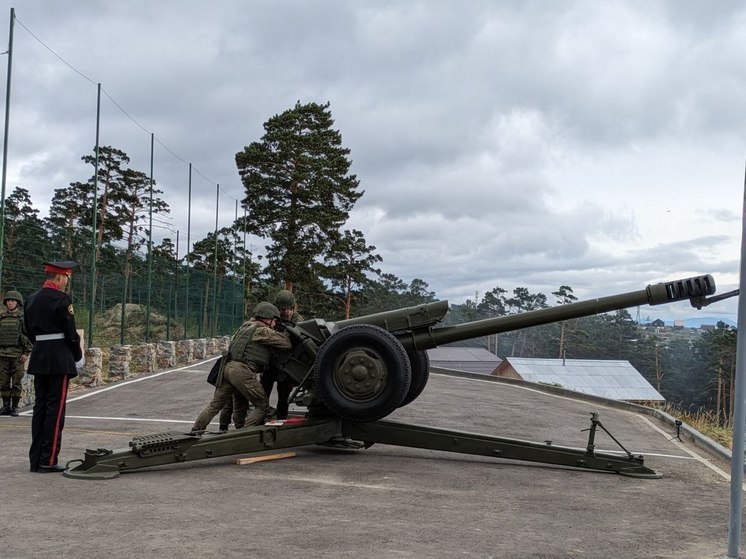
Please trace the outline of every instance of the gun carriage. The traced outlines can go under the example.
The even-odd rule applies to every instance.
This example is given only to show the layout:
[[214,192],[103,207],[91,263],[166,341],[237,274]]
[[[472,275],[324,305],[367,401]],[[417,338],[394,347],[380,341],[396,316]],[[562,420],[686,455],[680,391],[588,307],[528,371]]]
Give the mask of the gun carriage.
[[707,305],[716,285],[710,274],[678,280],[650,285],[642,290],[458,325],[437,327],[448,311],[448,301],[442,301],[335,322],[319,319],[307,320],[287,329],[294,344],[292,350],[276,354],[275,364],[286,372],[297,385],[290,402],[308,409],[305,414],[293,416],[281,424],[267,424],[219,433],[188,433],[168,432],[134,438],[125,449],[86,449],[84,459],[69,462],[64,476],[82,479],[109,479],[131,470],[186,461],[348,440],[358,441],[366,448],[378,443],[553,464],[613,472],[632,477],[655,478],[661,476],[644,465],[644,457],[628,452],[615,438],[625,454],[595,451],[595,437],[598,427],[608,432],[592,412],[587,448],[581,449],[395,422],[383,419],[398,408],[413,402],[424,391],[429,375],[429,363],[426,350],[448,343],[642,305],[657,305],[688,300],[697,308]]

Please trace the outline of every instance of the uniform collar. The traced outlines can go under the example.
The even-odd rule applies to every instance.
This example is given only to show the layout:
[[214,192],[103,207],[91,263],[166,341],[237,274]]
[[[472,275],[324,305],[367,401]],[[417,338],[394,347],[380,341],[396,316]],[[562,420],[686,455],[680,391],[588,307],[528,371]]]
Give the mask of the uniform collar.
[[57,284],[50,280],[47,280],[43,283],[42,288],[49,288],[61,291]]

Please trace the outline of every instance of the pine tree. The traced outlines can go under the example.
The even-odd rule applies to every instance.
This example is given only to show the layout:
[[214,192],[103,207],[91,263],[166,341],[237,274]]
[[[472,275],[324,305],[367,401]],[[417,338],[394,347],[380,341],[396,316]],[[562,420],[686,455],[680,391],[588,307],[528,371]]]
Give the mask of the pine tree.
[[703,357],[708,374],[710,399],[714,402],[714,408],[717,416],[725,424],[732,427],[734,406],[735,384],[736,354],[737,329],[721,321],[717,323],[716,328],[707,332],[702,336],[698,347]]
[[61,252],[60,258],[76,260],[79,264],[87,260],[84,255],[90,243],[91,234],[90,227],[91,219],[86,219],[85,212],[81,212],[79,208],[92,208],[93,187],[90,183],[73,182],[66,188],[55,189],[51,203],[47,220],[55,242]]
[[271,118],[264,125],[265,133],[260,141],[252,143],[236,155],[236,163],[246,191],[246,197],[241,204],[249,211],[247,221],[239,220],[236,224],[240,229],[270,239],[267,255],[269,262],[268,270],[273,281],[284,284],[285,288],[291,290],[296,282],[311,284],[315,282],[314,262],[321,260],[339,237],[339,231],[348,218],[350,210],[362,194],[356,176],[349,174],[351,163],[348,157],[350,150],[342,147],[341,132],[332,128],[334,123],[328,103],[322,105],[311,103],[303,105],[298,101],[295,107]]
[[[558,290],[552,293],[557,299],[557,303],[561,305],[570,304],[578,300],[577,298],[573,293],[571,286],[561,285]],[[564,358],[566,349],[566,339],[567,321],[562,320],[559,327],[560,331],[558,345],[559,343],[558,358]]]
[[358,230],[344,231],[343,235],[334,243],[326,257],[326,264],[323,268],[322,276],[330,281],[334,291],[334,296],[343,304],[345,320],[350,318],[352,303],[358,289],[365,284],[369,273],[377,274],[381,271],[373,266],[383,260],[378,254],[374,254],[376,247],[371,245],[367,245],[362,232]]
[[6,197],[4,208],[5,213],[4,246],[5,256],[4,260],[2,284],[5,289],[18,289],[26,293],[35,288],[38,282],[40,265],[46,260],[51,259],[52,254],[48,237],[42,221],[38,216],[39,211],[33,207],[29,191],[20,187],[16,187],[11,194]]
[[[122,267],[125,286],[129,285],[135,259],[135,253],[147,243],[151,232],[147,228],[145,223],[150,213],[151,186],[150,179],[145,173],[128,168],[123,171],[120,196],[122,203],[118,207],[117,218],[121,228],[122,236],[126,246]],[[157,216],[168,214],[170,210],[168,204],[159,197],[163,192],[155,187],[155,180],[153,184],[152,199],[153,214]],[[131,293],[127,294],[127,288],[125,287],[125,299],[131,300]]]
[[367,315],[385,311],[392,310],[406,306],[403,302],[403,294],[407,288],[407,284],[402,280],[393,274],[387,273],[380,273],[377,278],[368,278],[364,286],[361,290],[362,292],[357,309],[359,315]]

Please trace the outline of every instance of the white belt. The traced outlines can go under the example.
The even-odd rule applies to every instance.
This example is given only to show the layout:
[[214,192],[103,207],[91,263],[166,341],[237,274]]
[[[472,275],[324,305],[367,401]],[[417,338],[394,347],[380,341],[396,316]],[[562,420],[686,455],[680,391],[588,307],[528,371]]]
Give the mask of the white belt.
[[64,333],[53,333],[51,334],[43,334],[35,336],[35,341],[46,341],[53,340],[64,339],[65,337]]

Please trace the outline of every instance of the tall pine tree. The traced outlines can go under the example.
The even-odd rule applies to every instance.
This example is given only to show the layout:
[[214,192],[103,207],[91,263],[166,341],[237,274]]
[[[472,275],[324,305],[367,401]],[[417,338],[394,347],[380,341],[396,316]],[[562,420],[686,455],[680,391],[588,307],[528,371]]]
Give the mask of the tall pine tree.
[[362,232],[358,230],[346,230],[332,247],[326,258],[326,264],[323,268],[323,276],[329,280],[333,287],[333,296],[340,301],[344,309],[344,319],[350,319],[352,303],[361,286],[365,285],[369,274],[379,274],[380,270],[374,266],[383,259],[379,255],[374,253],[376,246],[367,245]]
[[236,225],[240,228],[271,240],[267,255],[269,262],[268,270],[272,280],[292,291],[294,283],[313,284],[315,280],[314,263],[321,260],[339,236],[339,231],[348,218],[350,210],[362,194],[356,176],[348,173],[352,162],[347,158],[351,150],[342,147],[341,132],[332,128],[334,123],[328,103],[321,105],[315,103],[303,104],[297,102],[295,107],[271,118],[264,125],[265,133],[260,141],[252,143],[236,155],[236,163],[246,191],[246,197],[242,202],[249,212],[245,226],[242,218]]

